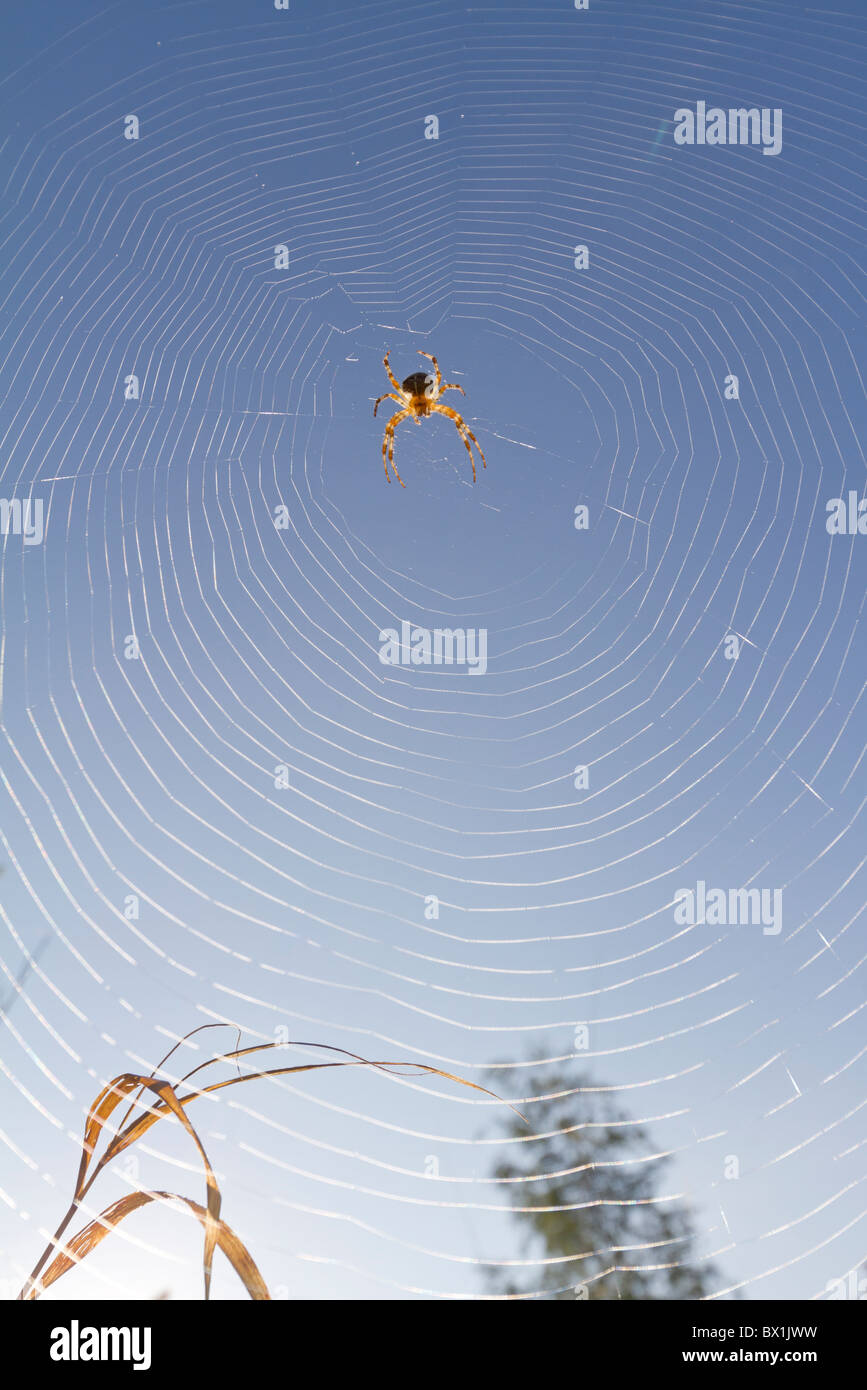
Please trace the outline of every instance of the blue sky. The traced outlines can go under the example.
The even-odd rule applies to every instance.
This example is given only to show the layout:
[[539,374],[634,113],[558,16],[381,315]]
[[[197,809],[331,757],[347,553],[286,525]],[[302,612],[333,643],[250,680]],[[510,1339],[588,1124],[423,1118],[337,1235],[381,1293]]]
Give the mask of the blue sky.
[[[287,1036],[441,1066],[475,1079],[540,1047],[577,1087],[589,1068],[674,1157],[670,1189],[693,1200],[701,1241],[745,1297],[816,1297],[864,1258],[862,950],[864,537],[827,535],[826,501],[864,490],[863,13],[855,3],[794,15],[785,5],[553,3],[496,7],[220,3],[44,6],[10,16],[0,160],[4,189],[2,302],[3,496],[44,499],[45,542],[0,537],[2,652],[0,955],[7,991],[42,944],[2,1029],[1,1276],[16,1289],[66,1204],[84,1111],[105,1078],[156,1059],[190,1027],[225,1018],[255,1041]],[[224,1190],[225,1212],[282,1296],[465,1297],[482,1292],[476,1261],[515,1258],[485,1103],[442,1082],[396,1082],[354,1072],[235,1091],[202,1124]],[[171,1212],[104,1246],[61,1292],[198,1295],[198,1238]],[[475,485],[456,429],[443,418],[401,425],[394,457],[407,488],[386,485],[381,460],[385,350],[400,381],[434,351],[489,462]],[[696,104],[782,109],[783,149],[675,146],[673,112]],[[488,670],[382,666],[378,633],[405,620],[425,629],[485,629]],[[674,892],[697,884],[782,890],[783,930],[675,924]],[[103,1204],[136,1182],[201,1193],[189,1142],[165,1125],[133,1168],[105,1180]],[[590,1048],[574,1056],[575,1024],[589,1024]],[[237,1296],[231,1273],[220,1271],[216,1295]]]

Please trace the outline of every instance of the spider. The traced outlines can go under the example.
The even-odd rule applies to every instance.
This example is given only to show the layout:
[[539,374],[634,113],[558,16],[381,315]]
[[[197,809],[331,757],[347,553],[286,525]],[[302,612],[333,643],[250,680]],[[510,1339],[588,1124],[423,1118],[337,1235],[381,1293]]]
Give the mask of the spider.
[[439,403],[439,398],[445,390],[456,389],[465,394],[463,386],[455,383],[443,383],[436,356],[420,350],[419,354],[431,360],[435,373],[435,382],[424,372],[416,372],[408,376],[400,386],[389,366],[389,350],[383,360],[386,373],[395,390],[379,397],[374,406],[374,417],[382,400],[391,398],[403,407],[390,418],[385,430],[382,447],[383,459],[387,481],[391,481],[389,474],[389,464],[401,486],[405,486],[393,462],[395,428],[403,420],[413,416],[418,424],[422,418],[434,413],[440,413],[453,420],[469,453],[475,482],[477,474],[469,438],[474,442],[485,467],[485,457],[475,436],[457,411]]

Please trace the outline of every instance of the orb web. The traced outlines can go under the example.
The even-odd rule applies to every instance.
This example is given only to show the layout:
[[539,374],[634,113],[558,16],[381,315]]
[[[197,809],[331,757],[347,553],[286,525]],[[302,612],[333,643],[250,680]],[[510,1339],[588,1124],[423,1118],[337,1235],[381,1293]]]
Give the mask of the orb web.
[[[647,1127],[672,1164],[659,1201],[691,1201],[699,1253],[726,1271],[717,1296],[820,1297],[863,1259],[860,829],[863,825],[863,538],[827,533],[826,502],[863,491],[863,284],[852,190],[861,180],[857,15],[804,15],[791,35],[783,6],[567,8],[425,6],[425,19],[375,3],[239,17],[228,4],[106,11],[9,77],[5,99],[23,118],[3,147],[3,496],[44,500],[44,538],[5,534],[2,549],[3,1250],[11,1293],[25,1280],[75,1169],[86,1107],[111,1075],[152,1064],[188,1028],[225,1021],[225,1040],[326,1042],[375,1059],[425,1062],[484,1084],[501,1069],[519,1106],[537,1068],[556,1066],[576,1093],[597,1084]],[[504,1144],[495,1101],[426,1078],[351,1072],[242,1088],[199,1117],[231,1219],[280,1295],[486,1298],[482,1273],[516,1261],[510,1191],[491,1169]],[[196,1244],[174,1211],[121,1231],[68,1279],[93,1298],[198,1290]],[[407,488],[385,484],[381,458],[385,350],[400,381],[433,351],[489,461],[474,487],[461,438],[442,418],[398,428],[395,458]],[[702,99],[784,110],[784,149],[688,149],[672,141],[672,112]],[[679,922],[675,895],[698,884],[781,893],[781,928]],[[196,1164],[169,1127],[107,1181],[93,1212],[137,1184],[194,1191]],[[383,664],[383,632],[484,632],[484,663]],[[580,1285],[586,1251],[562,1261],[562,1290]],[[201,1033],[181,1050],[186,1071],[210,1046]],[[216,1293],[238,1294],[222,1270]]]

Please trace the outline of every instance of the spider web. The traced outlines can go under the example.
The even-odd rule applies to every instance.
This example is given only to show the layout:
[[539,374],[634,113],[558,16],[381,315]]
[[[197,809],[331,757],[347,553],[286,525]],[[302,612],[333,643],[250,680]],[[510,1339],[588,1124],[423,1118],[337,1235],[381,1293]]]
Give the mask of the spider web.
[[[826,502],[863,491],[863,286],[855,195],[863,173],[857,11],[790,16],[783,5],[534,5],[469,10],[435,0],[423,10],[317,3],[243,19],[226,3],[107,8],[34,52],[2,84],[10,131],[3,145],[3,497],[44,499],[44,541],[2,536],[2,1167],[3,1289],[16,1293],[66,1204],[87,1108],[104,1081],[127,1068],[147,1069],[190,1027],[225,1020],[225,1040],[327,1042],[379,1060],[421,1061],[484,1083],[495,1065],[526,1076],[555,1064],[576,1092],[594,1076],[673,1160],[661,1200],[691,1201],[699,1252],[726,1271],[722,1296],[821,1298],[864,1259],[862,946],[864,538],[827,534]],[[239,1089],[198,1115],[232,1222],[279,1296],[484,1298],[481,1272],[516,1259],[508,1189],[495,1179],[497,1105],[440,1081],[355,1072]],[[99,1298],[199,1292],[198,1245],[174,1211],[119,1231],[61,1289]],[[383,352],[401,380],[434,353],[489,461],[473,488],[463,445],[448,420],[399,427],[395,458],[407,489],[385,485],[373,399],[384,392]],[[784,150],[679,148],[672,140],[672,112],[697,101],[784,110]],[[678,923],[674,894],[697,885],[781,891],[782,930]],[[380,663],[381,633],[401,625],[487,633],[487,670]],[[137,1184],[198,1194],[194,1157],[167,1125],[93,1195],[95,1212]],[[208,1053],[207,1033],[182,1048],[178,1076]],[[586,1252],[574,1251],[561,1287],[577,1285]],[[217,1296],[239,1293],[219,1270]]]

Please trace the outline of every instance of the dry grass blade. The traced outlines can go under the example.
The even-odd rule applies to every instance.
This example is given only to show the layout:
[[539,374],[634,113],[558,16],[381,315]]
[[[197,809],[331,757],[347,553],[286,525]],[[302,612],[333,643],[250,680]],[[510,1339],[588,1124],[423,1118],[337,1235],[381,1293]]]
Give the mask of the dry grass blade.
[[[185,1107],[199,1097],[233,1086],[267,1078],[318,1070],[358,1066],[380,1070],[392,1075],[423,1075],[438,1076],[487,1095],[496,1100],[502,1099],[485,1087],[438,1068],[415,1062],[383,1062],[359,1058],[352,1061],[297,1064],[291,1066],[258,1070],[202,1086],[177,1099],[180,1106]],[[117,1156],[138,1140],[160,1119],[169,1112],[169,1107],[162,1108],[157,1105],[135,1120],[113,1140],[106,1153],[103,1163]],[[251,1053],[276,1048],[283,1049],[290,1044],[269,1043],[217,1056],[200,1065],[195,1071],[218,1062],[230,1061]],[[525,1116],[513,1106],[508,1106],[525,1122]],[[296,1044],[306,1046],[326,1046],[311,1044]],[[184,1081],[195,1073],[191,1071]],[[411,1069],[398,1072],[398,1068]]]
[[[148,1076],[124,1072],[101,1090],[86,1118],[80,1165],[71,1206],[22,1290],[18,1299],[31,1299],[99,1244],[108,1230],[147,1201],[172,1194],[133,1193],[119,1201],[81,1231],[64,1250],[75,1252],[77,1259],[58,1254],[45,1276],[39,1277],[46,1261],[62,1244],[61,1238],[97,1176],[111,1161],[143,1137],[152,1126],[168,1114],[174,1115],[193,1139],[203,1163],[207,1188],[207,1208],[203,1208],[189,1198],[179,1197],[197,1214],[204,1227],[203,1271],[206,1300],[210,1294],[214,1249],[222,1248],[248,1287],[259,1290],[250,1297],[269,1297],[263,1281],[244,1246],[221,1219],[221,1193],[204,1147],[185,1109],[200,1096],[252,1081],[326,1069],[353,1067],[371,1068],[393,1076],[436,1076],[500,1100],[494,1093],[485,1087],[433,1066],[415,1062],[373,1061],[323,1043],[260,1043],[214,1056],[199,1064],[176,1083],[158,1080],[155,1072]],[[214,1063],[237,1062],[254,1054],[291,1046],[320,1049],[339,1053],[348,1060],[313,1062],[251,1071],[193,1089],[180,1097],[176,1088]],[[121,1100],[131,1095],[131,1104],[99,1160],[90,1168],[101,1134]],[[204,1028],[229,1025],[202,1025],[175,1044],[159,1066],[184,1042]],[[157,1096],[156,1104],[144,1105],[147,1091]],[[144,1113],[130,1119],[137,1104],[144,1108]],[[522,1120],[526,1119],[513,1105],[509,1106]]]
[[[80,1231],[56,1257],[36,1285],[27,1295],[28,1300],[33,1300],[41,1293],[100,1244],[104,1237],[132,1212],[153,1201],[181,1201],[189,1207],[207,1230],[211,1220],[210,1213],[198,1203],[181,1195],[160,1191],[137,1191],[118,1200]],[[216,1244],[224,1253],[238,1274],[251,1298],[258,1301],[270,1300],[266,1284],[251,1255],[241,1240],[224,1221],[217,1219],[214,1223]]]
[[123,1099],[133,1093],[139,1092],[149,1079],[136,1074],[124,1073],[110,1081],[98,1095],[87,1114],[80,1162],[71,1205],[20,1294],[18,1298],[26,1298],[46,1260],[75,1214],[82,1199],[108,1159],[108,1151],[96,1165],[88,1179],[88,1171],[103,1129],[114,1111]]
[[80,1198],[88,1185],[86,1179],[89,1165],[99,1141],[103,1127],[121,1101],[131,1093],[139,1090],[145,1078],[127,1073],[114,1078],[100,1093],[90,1110],[86,1119],[81,1158],[75,1190],[76,1199]]
[[[217,1226],[220,1218],[221,1196],[218,1184],[204,1147],[195,1129],[170,1084],[149,1079],[145,1088],[157,1094],[166,1106],[180,1121],[192,1138],[198,1149],[205,1169],[207,1192],[207,1218],[205,1222],[205,1237],[203,1261],[205,1299],[209,1299],[214,1249],[217,1242]],[[109,1161],[111,1150],[109,1145],[105,1162]]]

